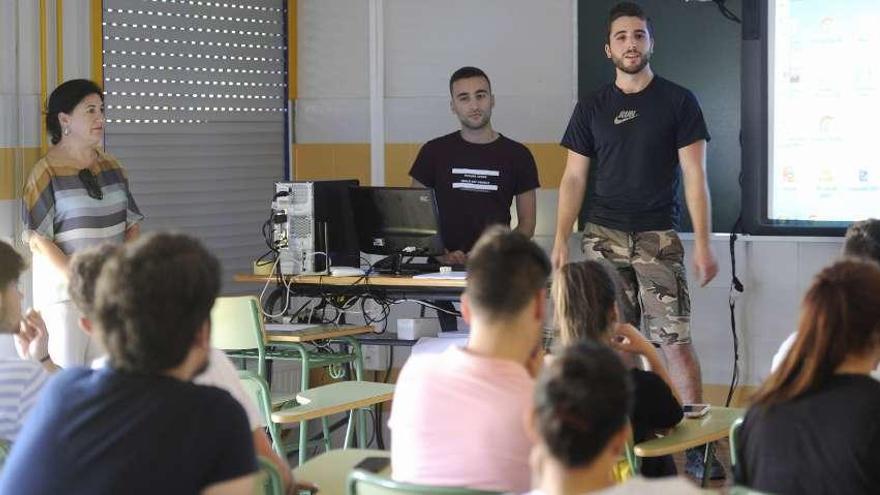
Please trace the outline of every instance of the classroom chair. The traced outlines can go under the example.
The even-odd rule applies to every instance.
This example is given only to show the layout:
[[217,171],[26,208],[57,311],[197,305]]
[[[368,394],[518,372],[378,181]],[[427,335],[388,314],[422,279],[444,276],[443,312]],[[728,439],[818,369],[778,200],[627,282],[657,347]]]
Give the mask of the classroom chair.
[[262,377],[249,371],[243,370],[239,370],[239,378],[244,389],[250,399],[256,404],[269,432],[274,449],[282,458],[286,458],[286,449],[282,440],[281,431],[278,425],[271,420],[272,408],[268,385]]
[[737,460],[737,439],[739,432],[741,426],[743,422],[743,418],[739,418],[734,421],[730,428],[729,435],[730,462],[732,468],[736,466]]
[[348,476],[348,495],[493,495],[501,492],[487,491],[456,487],[442,487],[400,482],[391,479],[386,477],[358,469],[354,469]]

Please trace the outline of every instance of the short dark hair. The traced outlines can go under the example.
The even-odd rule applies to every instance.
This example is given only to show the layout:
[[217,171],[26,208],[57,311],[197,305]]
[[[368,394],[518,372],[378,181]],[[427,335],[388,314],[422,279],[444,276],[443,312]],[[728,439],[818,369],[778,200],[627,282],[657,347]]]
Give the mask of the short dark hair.
[[0,290],[5,289],[7,285],[18,280],[21,274],[23,273],[27,266],[23,257],[8,243],[0,241]]
[[71,258],[69,267],[70,275],[68,286],[68,293],[73,303],[84,316],[92,319],[94,311],[95,290],[98,277],[106,261],[122,247],[120,245],[107,242],[78,251]]
[[606,29],[607,31],[606,40],[610,40],[612,34],[611,31],[612,25],[614,21],[621,17],[636,17],[646,22],[648,34],[653,38],[653,27],[651,19],[647,16],[641,6],[633,2],[620,2],[612,7],[609,12]]
[[51,140],[52,144],[58,144],[62,136],[62,131],[58,115],[60,113],[70,114],[79,103],[88,96],[92,94],[98,94],[103,102],[103,92],[100,86],[96,83],[90,80],[84,79],[73,79],[65,82],[58,86],[51,94],[48,100],[46,114],[46,123],[47,129],[51,136]]
[[534,409],[539,433],[551,456],[570,468],[584,467],[590,464],[606,447],[611,438],[626,426],[633,404],[633,387],[630,376],[617,356],[608,346],[586,341],[581,341],[566,347],[539,375],[535,391]]
[[[3,301],[5,292],[9,284],[16,282],[27,266],[23,257],[10,245],[0,240],[0,301],[5,302]],[[3,304],[0,308],[0,333],[7,332],[16,332],[18,329],[17,323],[13,328],[6,328],[5,323],[6,321],[8,308]]]
[[459,80],[476,77],[482,77],[488,82],[490,94],[491,92],[491,81],[484,71],[476,67],[466,66],[455,71],[450,78],[449,85],[450,94],[452,95],[452,89],[453,83]]
[[187,235],[174,233],[155,233],[144,236],[122,248],[105,262],[97,281],[94,308],[94,313],[102,342],[108,352],[110,365],[117,369],[145,373],[158,373],[180,365],[188,354],[202,325],[210,318],[210,312],[220,288],[220,262],[197,240]]
[[467,260],[467,272],[468,284],[466,292],[472,306],[487,317],[494,320],[505,320],[524,308],[537,291],[546,287],[547,280],[551,272],[551,265],[544,251],[524,235],[497,224],[488,228],[475,244]]
[[862,257],[867,258],[873,261],[880,263],[880,220],[871,218],[853,223],[847,230],[845,237],[843,252],[845,256]]

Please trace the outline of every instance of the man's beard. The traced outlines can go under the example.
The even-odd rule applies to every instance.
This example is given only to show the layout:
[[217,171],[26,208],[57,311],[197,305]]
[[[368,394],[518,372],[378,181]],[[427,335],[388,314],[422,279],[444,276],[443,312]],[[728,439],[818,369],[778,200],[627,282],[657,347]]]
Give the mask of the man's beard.
[[636,74],[643,70],[648,64],[650,60],[651,52],[650,51],[643,53],[639,53],[640,57],[638,65],[632,66],[626,66],[627,59],[625,58],[628,52],[624,54],[624,56],[619,58],[612,56],[612,61],[617,68],[622,71],[629,74]]
[[484,128],[490,123],[491,114],[483,113],[481,118],[475,125],[468,117],[460,118],[459,119],[462,125],[467,128],[473,130],[479,130]]

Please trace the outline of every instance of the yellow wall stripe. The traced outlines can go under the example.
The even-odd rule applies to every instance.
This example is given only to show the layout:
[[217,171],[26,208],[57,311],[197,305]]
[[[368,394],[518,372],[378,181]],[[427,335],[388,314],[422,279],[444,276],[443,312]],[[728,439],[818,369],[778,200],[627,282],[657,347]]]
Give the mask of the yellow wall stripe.
[[23,169],[19,177],[23,180],[27,177],[34,163],[36,163],[41,155],[41,151],[39,147],[0,147],[0,200],[10,200],[20,198],[21,192],[22,184],[18,184],[16,178],[16,155],[20,153],[23,165]]
[[91,79],[103,88],[103,61],[102,54],[103,42],[102,38],[103,4],[102,0],[91,0],[90,9],[91,71]]
[[[39,0],[39,49],[40,71],[40,106],[47,104],[47,35],[46,0]],[[45,119],[40,119],[41,124],[40,143],[41,150],[45,153],[48,147],[46,138],[47,134]]]
[[297,84],[297,14],[298,0],[288,0],[287,34],[288,62],[288,92],[290,100],[296,100],[298,91]]
[[[293,147],[296,166],[295,179],[302,180],[343,178],[358,178],[363,185],[370,185],[370,143],[295,143]],[[558,188],[564,170],[566,154],[565,149],[555,143],[524,143],[534,155],[542,188]],[[385,149],[385,183],[389,186],[408,186],[411,182],[408,172],[420,149],[422,143],[387,143]]]
[[55,35],[56,47],[56,86],[64,82],[64,66],[63,43],[63,0],[56,0],[55,5],[56,25],[55,27],[56,31]]

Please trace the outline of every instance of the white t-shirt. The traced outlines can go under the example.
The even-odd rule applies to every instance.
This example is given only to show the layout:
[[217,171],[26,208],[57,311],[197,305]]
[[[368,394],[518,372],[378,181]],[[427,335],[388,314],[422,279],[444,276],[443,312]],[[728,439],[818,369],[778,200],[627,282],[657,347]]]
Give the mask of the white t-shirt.
[[[771,372],[775,371],[780,365],[791,349],[796,339],[797,332],[793,332],[783,341],[773,358],[771,364]],[[880,364],[870,375],[875,379],[880,380]]]
[[[200,385],[213,386],[225,390],[240,403],[247,415],[251,431],[266,427],[266,423],[259,411],[258,407],[249,397],[242,386],[236,369],[230,360],[223,351],[212,347],[209,357],[209,365],[204,372],[193,379],[193,383]],[[93,361],[91,368],[96,369],[103,368],[106,364],[108,358],[104,356]]]
[[[667,478],[651,479],[640,477],[634,477],[622,483],[598,492],[590,492],[595,495],[641,495],[645,494],[656,495],[705,495],[708,493],[717,493],[717,491],[712,491],[702,490],[689,481],[682,477],[671,477]],[[544,492],[537,490],[533,490],[526,495],[544,495]]]

